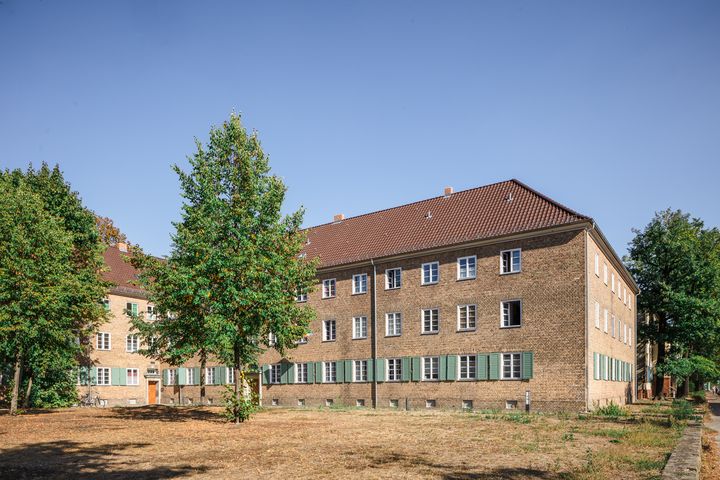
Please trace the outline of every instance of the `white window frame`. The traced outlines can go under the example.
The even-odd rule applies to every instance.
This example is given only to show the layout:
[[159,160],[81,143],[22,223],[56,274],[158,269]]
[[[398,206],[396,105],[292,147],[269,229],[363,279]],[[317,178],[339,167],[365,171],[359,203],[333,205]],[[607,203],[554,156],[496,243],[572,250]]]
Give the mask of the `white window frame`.
[[[521,248],[512,249],[504,250],[500,252],[500,275],[506,275],[513,274],[522,272],[522,253]],[[507,252],[510,256],[509,261],[509,270],[505,271],[504,256]],[[518,267],[516,271],[514,268],[514,254],[516,251],[518,254]]]
[[[402,358],[392,358],[387,360],[386,365],[386,377],[388,382],[398,382],[402,381]],[[391,370],[391,363],[393,364],[393,368]]]
[[295,363],[295,383],[308,383],[308,363]]
[[[457,366],[458,364],[458,371],[457,378],[461,381],[467,381],[476,379],[477,371],[477,356],[473,354],[468,354],[464,355],[458,355]],[[467,362],[465,366],[463,366],[463,362]]]
[[354,360],[353,363],[353,382],[368,382],[368,360]]
[[235,371],[233,367],[226,367],[227,371],[226,372],[227,383],[230,384],[234,384],[235,382]]
[[626,306],[627,304],[627,291],[625,287],[623,287],[623,301]]
[[327,279],[323,280],[322,293],[322,298],[325,299],[331,298],[335,298],[337,294],[337,284],[335,278],[330,278],[332,279]]
[[[500,302],[500,328],[518,328],[522,327],[523,323],[523,303],[522,299],[509,299]],[[514,302],[520,302],[520,321],[518,325],[505,325],[505,305]],[[510,319],[509,310],[508,311],[508,324]]]
[[363,294],[367,293],[367,273],[362,273],[360,274],[354,274],[352,281],[352,294],[354,295]]
[[216,383],[215,380],[215,367],[206,367],[205,376],[205,383],[208,385],[213,385]]
[[603,263],[603,277],[604,283],[607,287],[608,283],[608,268],[606,263]]
[[627,344],[627,329],[628,327],[626,323],[624,321],[623,323],[623,343],[626,344]]
[[628,346],[632,347],[633,340],[632,333],[632,327],[628,327]]
[[595,253],[594,272],[597,278],[598,277],[599,278],[600,277],[599,260],[599,254],[597,253]]
[[136,334],[127,334],[126,337],[126,353],[136,353],[139,349],[139,336]]
[[[98,332],[96,335],[96,349],[98,350],[107,351],[111,350],[111,333],[107,332]],[[102,335],[103,341],[100,341]]]
[[[428,334],[438,334],[440,325],[440,317],[439,308],[427,308],[421,310],[421,334],[427,335]],[[430,329],[426,331],[426,316],[429,312]],[[432,329],[434,325],[436,328]],[[435,317],[433,320],[433,314]]]
[[337,361],[329,361],[327,362],[323,362],[323,383],[337,383]]
[[604,333],[608,334],[608,316],[609,314],[607,309],[604,309]]
[[615,276],[614,272],[611,272],[611,290],[614,294],[616,290],[615,287]]
[[111,386],[111,368],[107,367],[97,367],[96,372],[97,376],[96,381],[97,386]]
[[177,369],[169,369],[168,372],[168,385],[176,385],[177,383]]
[[[440,360],[440,356],[430,356],[426,357],[421,357],[421,381],[439,381],[440,365],[439,367]],[[429,364],[430,370],[430,376],[428,379],[427,375],[426,368]]]
[[[389,337],[402,336],[402,312],[390,312],[386,314],[386,336]],[[393,321],[393,330],[391,333],[390,326],[390,321],[392,315]]]
[[[477,304],[466,304],[462,305],[457,305],[457,330],[462,332],[469,331],[475,331],[477,328]],[[462,326],[462,313],[464,310],[467,326],[465,327]],[[470,320],[470,307],[472,307],[472,327],[469,326]]]
[[[394,267],[396,268],[385,269],[385,290],[394,290],[402,288],[402,267]],[[390,272],[393,272],[392,277],[392,284],[391,279]]]
[[[282,373],[281,364],[271,364],[270,367],[269,380],[269,384],[281,384],[281,375]],[[206,384],[207,382],[207,375],[206,377]]]
[[[522,356],[521,352],[507,352],[501,354],[500,376],[501,380],[520,380],[522,377]],[[505,360],[508,355],[510,358],[510,366],[511,374],[508,378],[505,373]],[[515,377],[516,363],[517,362],[517,375]]]
[[[139,369],[137,368],[126,368],[126,384],[129,386],[139,386]],[[134,379],[134,382],[131,382],[131,379]],[[130,373],[134,371],[134,374]]]
[[[457,280],[469,280],[477,278],[477,258],[475,254],[470,256],[460,257],[457,260]],[[472,268],[472,275],[470,275],[470,270],[469,261],[472,260],[473,267]],[[463,260],[465,263],[465,267],[464,267],[466,271],[464,277],[462,274],[463,269],[462,264]]]
[[353,318],[353,334],[352,339],[367,339],[367,316],[357,316]]
[[[439,283],[440,274],[439,271],[439,261],[434,261],[421,264],[421,285],[431,285]],[[428,272],[429,278],[426,278],[426,267],[428,268]],[[433,281],[433,276],[435,278]]]
[[595,328],[600,329],[600,306],[599,302],[595,301]]
[[[332,342],[336,341],[337,337],[337,323],[335,319],[328,319],[323,321],[323,342]],[[333,326],[332,328],[328,329],[329,325]]]
[[304,303],[307,302],[308,298],[308,296],[307,292],[305,292],[298,290],[298,292],[296,295],[296,302],[300,303]]
[[622,291],[622,284],[619,278],[618,277],[617,288],[617,294],[619,301],[622,297],[621,295]]
[[188,385],[194,385],[196,381],[195,376],[195,372],[194,368],[187,368],[186,373],[186,381]]
[[611,337],[614,338],[616,337],[615,332],[616,334],[616,318],[614,314],[611,314]]

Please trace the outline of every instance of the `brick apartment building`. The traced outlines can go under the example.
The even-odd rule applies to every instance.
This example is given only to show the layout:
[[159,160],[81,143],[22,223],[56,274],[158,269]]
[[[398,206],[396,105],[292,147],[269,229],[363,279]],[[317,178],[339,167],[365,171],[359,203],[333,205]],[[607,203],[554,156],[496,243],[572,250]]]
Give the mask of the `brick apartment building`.
[[[91,341],[92,351],[92,365],[81,368],[78,378],[78,387],[81,395],[88,392],[99,397],[103,405],[114,406],[156,404],[183,404],[198,403],[200,398],[200,369],[198,361],[192,361],[181,367],[174,367],[149,359],[136,352],[141,347],[139,337],[131,331],[130,318],[126,312],[142,313],[146,318],[153,318],[156,313],[148,301],[146,292],[136,284],[137,271],[122,258],[127,255],[127,245],[121,243],[107,248],[104,255],[107,270],[104,274],[105,279],[114,284],[104,301],[110,313],[110,320],[101,326]],[[206,371],[206,394],[208,403],[220,403],[223,385],[233,382],[233,370],[216,363],[208,363]],[[250,381],[257,383],[256,377],[251,376]]]
[[448,188],[442,196],[347,219],[338,214],[333,222],[308,229],[307,256],[320,258],[317,289],[297,298],[316,310],[317,316],[306,339],[283,359],[273,350],[261,356],[261,396],[264,405],[311,406],[335,404],[400,408],[523,408],[527,397],[533,410],[587,410],[613,401],[622,405],[635,397],[636,284],[593,220],[567,208],[515,180],[454,193]]

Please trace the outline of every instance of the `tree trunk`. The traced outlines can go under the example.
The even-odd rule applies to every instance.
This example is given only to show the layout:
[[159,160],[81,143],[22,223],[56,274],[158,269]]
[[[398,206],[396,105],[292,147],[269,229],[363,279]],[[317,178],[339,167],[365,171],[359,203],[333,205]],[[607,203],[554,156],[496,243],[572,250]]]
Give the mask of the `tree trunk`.
[[30,399],[32,387],[33,379],[32,375],[31,374],[28,380],[28,381],[24,399],[23,402],[23,408],[25,409],[29,408],[30,404]]
[[655,386],[653,399],[658,400],[663,398],[664,376],[659,374],[656,367],[665,359],[666,355],[665,333],[666,322],[665,315],[661,314],[658,319],[659,325],[658,323],[659,340],[657,344],[658,352],[657,359],[655,365],[655,375],[654,380]]
[[690,392],[690,385],[691,377],[689,376],[685,378],[683,392],[683,398],[689,396]]
[[205,378],[206,369],[207,355],[203,350],[200,355],[200,401],[201,405],[205,405],[206,401],[206,376]]
[[17,409],[19,393],[20,384],[21,380],[22,362],[22,353],[20,348],[16,355],[16,360],[14,368],[14,376],[13,385],[10,408],[10,414],[14,416],[17,412]]

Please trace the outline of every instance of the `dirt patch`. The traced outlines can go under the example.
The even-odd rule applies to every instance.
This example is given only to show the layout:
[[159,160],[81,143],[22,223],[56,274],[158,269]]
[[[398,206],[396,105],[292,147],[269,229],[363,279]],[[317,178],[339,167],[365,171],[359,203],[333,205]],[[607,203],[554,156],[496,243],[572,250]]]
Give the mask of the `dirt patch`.
[[720,478],[720,446],[718,446],[717,439],[718,432],[710,429],[705,429],[703,433],[702,444],[702,455],[701,480],[715,480]]
[[8,478],[108,479],[213,478],[352,478],[531,479],[649,478],[659,474],[681,431],[662,421],[590,418],[573,416],[484,414],[441,412],[406,412],[359,410],[264,410],[239,427],[224,422],[215,408],[140,407],[117,409],[74,409],[15,417],[0,416],[0,472]]

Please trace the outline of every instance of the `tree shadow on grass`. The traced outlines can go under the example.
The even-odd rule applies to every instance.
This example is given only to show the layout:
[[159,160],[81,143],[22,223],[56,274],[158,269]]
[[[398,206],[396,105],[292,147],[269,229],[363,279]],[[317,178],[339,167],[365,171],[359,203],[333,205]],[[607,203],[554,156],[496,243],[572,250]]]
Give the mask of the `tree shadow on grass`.
[[226,423],[226,421],[219,411],[212,411],[199,407],[180,407],[156,405],[151,406],[129,407],[117,407],[110,409],[111,416],[129,420],[151,420],[169,422],[202,421],[221,423]]
[[204,466],[181,465],[177,466],[154,466],[143,468],[138,466],[136,454],[124,450],[141,448],[151,445],[146,443],[107,444],[103,445],[86,444],[70,441],[59,441],[24,445],[6,449],[0,448],[0,478],[23,480],[30,479],[53,479],[134,480],[168,479],[204,473],[210,469]]

